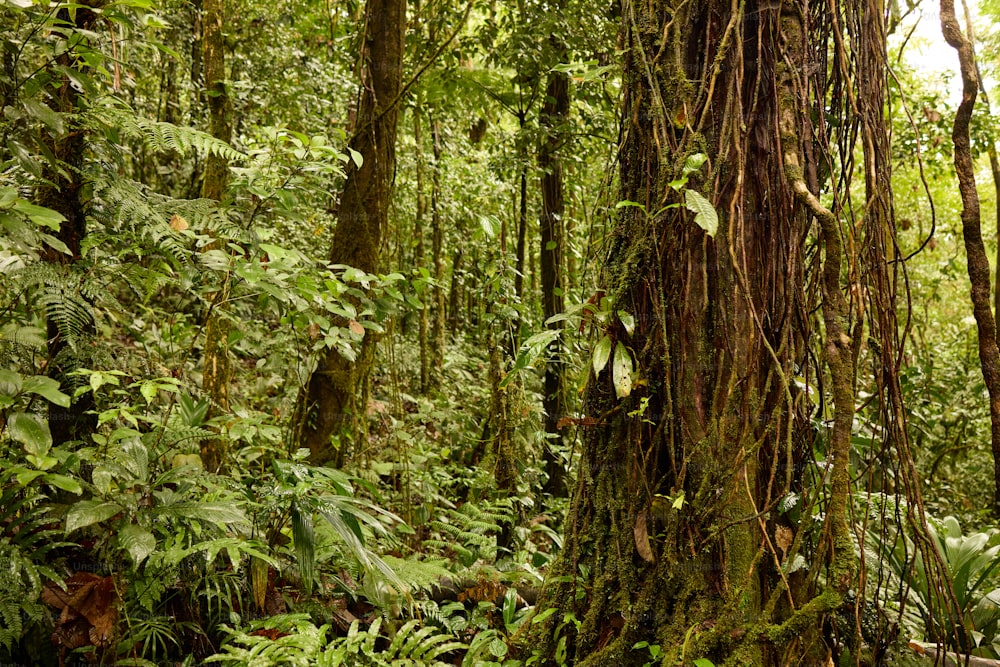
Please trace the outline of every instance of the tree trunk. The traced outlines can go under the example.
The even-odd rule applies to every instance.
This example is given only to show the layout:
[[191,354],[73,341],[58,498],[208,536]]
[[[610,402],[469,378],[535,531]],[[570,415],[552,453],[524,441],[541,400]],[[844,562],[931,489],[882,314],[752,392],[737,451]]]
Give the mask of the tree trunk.
[[[707,0],[700,3],[622,2],[625,60],[619,198],[634,204],[621,207],[600,280],[612,305],[599,336],[611,343],[612,360],[591,377],[585,394],[580,477],[567,520],[564,547],[538,603],[538,610],[554,607],[582,620],[575,632],[555,615],[536,625],[530,638],[545,652],[553,651],[561,631],[576,665],[643,665],[649,651],[631,648],[640,640],[662,647],[664,664],[690,664],[697,657],[732,665],[823,664],[838,647],[822,642],[823,615],[840,607],[855,579],[852,538],[847,521],[849,441],[854,409],[853,370],[846,303],[841,287],[841,223],[807,186],[803,175],[813,173],[808,129],[815,76],[826,68],[814,67],[805,22],[827,11],[828,3]],[[775,509],[780,499],[803,488],[803,462],[812,458],[809,414],[792,396],[792,378],[809,364],[805,245],[814,220],[823,252],[820,268],[825,362],[832,391],[833,425],[826,437],[831,484],[822,532],[804,516],[798,526]],[[823,533],[806,560],[826,573],[824,586],[785,567],[812,534]],[[711,217],[688,210],[698,200],[689,190],[704,194],[719,214],[718,230],[709,235]]]
[[[357,118],[357,129],[349,145],[363,156],[362,166],[349,163],[340,203],[330,256],[331,263],[348,265],[369,273],[378,272],[381,249],[386,233],[389,201],[395,168],[395,144],[401,87],[406,0],[369,0],[366,4],[366,36],[362,55],[361,76],[362,89]],[[343,459],[345,442],[335,451],[330,439],[338,431],[348,436],[358,428],[365,406],[355,404],[366,383],[375,350],[375,337],[369,332],[362,341],[356,360],[352,362],[333,349],[322,355],[304,390],[298,415],[300,442],[311,451],[311,463],[322,464]]]
[[[422,132],[422,114],[418,105],[413,111],[414,137],[416,148],[416,209],[414,233],[416,237],[416,249],[415,266],[423,267],[426,257],[424,238],[424,220],[427,206],[424,191],[424,166]],[[428,300],[433,292],[429,286],[423,296],[423,303],[420,312],[418,335],[420,354],[420,384],[421,392],[426,393],[431,387],[431,357],[429,343],[429,322],[431,306]]]
[[[205,344],[202,365],[202,391],[209,401],[207,419],[229,412],[229,386],[231,382],[232,368],[228,343],[231,327],[224,310],[230,291],[230,279],[228,274],[223,277],[220,289],[210,294],[205,323]],[[209,113],[209,133],[215,138],[228,142],[231,138],[230,102],[225,85],[226,80],[223,29],[225,18],[224,0],[203,0],[203,61]],[[201,197],[220,201],[229,179],[228,160],[224,157],[213,153],[207,156],[202,185]],[[216,472],[224,469],[227,452],[226,439],[214,437],[201,441],[201,457],[206,470]],[[205,252],[220,248],[220,242],[214,241],[203,248]]]
[[[87,233],[84,206],[81,196],[83,163],[86,140],[84,132],[74,126],[57,135],[53,134],[46,148],[53,156],[46,164],[41,185],[36,190],[37,204],[56,211],[65,217],[56,236],[70,251],[69,256],[46,245],[40,255],[48,263],[67,267],[80,259],[81,245]],[[96,429],[97,417],[86,413],[94,407],[93,394],[86,393],[66,408],[50,403],[48,407],[49,426],[55,445],[84,439]],[[53,317],[47,319],[48,357],[45,370],[47,375],[61,382],[64,390],[71,394],[69,373],[79,367],[67,338],[74,333],[61,331]],[[48,101],[50,108],[75,124],[81,94],[71,81],[68,72],[78,66],[76,53],[71,48],[58,56],[54,63],[63,72],[55,77],[52,96]],[[68,9],[59,9],[58,20],[83,31],[91,30],[100,17],[87,7],[80,6],[72,16]],[[93,322],[89,319],[76,334],[93,334]]]
[[461,246],[455,250],[454,258],[452,264],[452,272],[449,291],[448,316],[449,330],[453,332],[458,332],[461,324],[464,324],[464,320],[461,315],[461,308],[464,301],[462,297],[462,280],[463,252]]
[[446,307],[443,283],[445,274],[444,241],[445,234],[441,208],[442,187],[441,180],[441,158],[443,149],[440,124],[436,119],[432,119],[432,129],[434,166],[432,180],[431,216],[432,220],[432,247],[435,284],[432,289],[433,307],[433,323],[430,348],[431,352],[431,386],[439,386],[441,379],[441,370],[444,360]]
[[[518,217],[515,266],[515,293],[520,301],[524,302],[523,288],[525,265],[527,220],[528,170],[528,164],[526,156],[520,154]],[[526,121],[526,111],[521,111],[519,117],[519,127],[522,135]]]
[[[564,133],[563,126],[568,118],[570,98],[568,74],[552,71],[548,75],[545,99],[541,112],[541,124],[544,134],[538,153],[538,162],[541,173],[542,210],[540,220],[540,267],[543,317],[545,321],[564,311],[563,278],[563,220],[565,209],[561,160],[558,153]],[[543,384],[543,409],[545,413],[545,431],[548,437],[543,454],[543,460],[548,478],[544,487],[544,492],[557,496],[566,495],[565,468],[552,448],[560,439],[558,421],[566,413],[563,380],[563,354],[561,340],[556,338],[548,347]],[[546,325],[552,329],[561,329],[561,322]]]

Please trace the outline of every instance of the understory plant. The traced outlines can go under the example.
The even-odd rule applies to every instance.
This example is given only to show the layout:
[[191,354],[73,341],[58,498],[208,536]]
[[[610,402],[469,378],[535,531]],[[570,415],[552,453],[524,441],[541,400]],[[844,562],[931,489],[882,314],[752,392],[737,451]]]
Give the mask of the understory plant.
[[[1000,657],[1000,577],[997,569],[1000,564],[1000,531],[992,529],[964,534],[957,519],[948,515],[942,519],[928,518],[928,535],[944,566],[946,581],[937,582],[930,574],[930,567],[909,536],[900,534],[890,541],[883,541],[881,549],[882,562],[905,595],[906,614],[902,618],[911,625],[911,630],[927,642],[945,641],[956,650],[974,655]],[[948,598],[952,598],[961,616],[954,619]],[[877,544],[880,538],[869,535],[869,544]]]

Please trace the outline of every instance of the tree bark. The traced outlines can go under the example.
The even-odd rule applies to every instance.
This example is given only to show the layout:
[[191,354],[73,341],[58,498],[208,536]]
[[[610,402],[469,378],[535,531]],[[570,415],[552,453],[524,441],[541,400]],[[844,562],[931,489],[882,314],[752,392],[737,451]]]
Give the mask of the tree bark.
[[[584,401],[580,479],[567,520],[564,548],[547,581],[537,606],[575,613],[582,623],[562,629],[576,665],[643,665],[650,653],[631,648],[643,640],[664,650],[663,664],[689,664],[697,658],[738,665],[822,664],[837,646],[823,644],[823,616],[840,607],[855,578],[852,538],[847,520],[849,442],[854,403],[852,344],[841,280],[841,224],[808,187],[803,175],[815,172],[801,135],[811,122],[812,66],[805,21],[811,12],[826,12],[827,3],[708,0],[700,3],[623,1],[624,95],[620,152],[620,200],[637,203],[620,209],[600,280],[613,306],[599,337],[611,341],[613,359],[589,380]],[[827,452],[831,482],[821,543],[807,556],[811,566],[827,572],[824,587],[785,570],[814,527],[806,516],[797,525],[774,509],[781,498],[803,488],[803,462],[812,458],[809,414],[791,398],[791,378],[809,364],[805,244],[815,220],[824,253],[819,265],[825,331],[824,358],[833,388],[833,422]],[[691,189],[705,196],[720,215],[714,238],[685,206]],[[554,651],[559,613],[535,625],[529,639],[544,651]],[[708,159],[679,186],[686,162],[697,153]],[[623,370],[634,364],[631,382],[622,382]]]
[[[229,412],[229,386],[231,382],[232,368],[228,342],[231,326],[224,310],[230,291],[230,276],[223,276],[220,288],[208,295],[209,304],[204,325],[205,343],[202,364],[202,391],[209,401],[208,419]],[[203,63],[209,115],[209,133],[215,138],[228,142],[231,138],[231,105],[225,85],[226,79],[223,28],[225,17],[224,0],[203,0],[202,24],[203,28]],[[207,155],[202,184],[201,197],[220,201],[229,180],[228,159],[215,153]],[[216,472],[224,470],[227,453],[227,440],[221,437],[212,437],[200,442],[201,457],[206,470]],[[218,240],[205,245],[204,252],[218,248],[222,245]]]
[[[381,249],[386,233],[389,201],[395,168],[395,144],[401,87],[406,7],[406,0],[369,0],[366,4],[366,29],[361,68],[361,97],[358,110],[357,130],[350,142],[351,148],[363,155],[363,165],[348,164],[330,255],[331,263],[348,265],[369,273],[378,272]],[[330,440],[336,432],[349,437],[357,429],[365,408],[356,401],[365,386],[375,351],[375,338],[369,331],[361,343],[356,360],[350,361],[332,349],[322,355],[303,392],[298,414],[300,443],[311,451],[310,460],[315,464],[343,461],[345,442],[335,451]]]
[[[545,322],[565,309],[563,291],[563,220],[565,209],[561,158],[559,154],[570,105],[569,76],[563,72],[552,71],[548,75],[545,97],[540,119],[544,134],[539,148],[538,162],[541,173],[542,210],[540,220],[540,266],[543,318]],[[548,437],[543,454],[543,460],[548,478],[544,487],[544,492],[557,496],[566,495],[565,467],[552,448],[560,439],[558,421],[566,413],[563,373],[563,353],[561,339],[556,338],[548,347],[543,383],[543,409],[545,413],[545,431]],[[561,330],[561,322],[546,324],[550,329]]]

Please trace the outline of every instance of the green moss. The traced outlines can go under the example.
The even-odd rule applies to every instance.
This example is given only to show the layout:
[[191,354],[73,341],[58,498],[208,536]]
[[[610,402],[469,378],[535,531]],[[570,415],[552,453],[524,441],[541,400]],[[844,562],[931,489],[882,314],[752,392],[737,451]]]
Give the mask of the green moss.
[[788,642],[795,638],[819,627],[822,615],[839,607],[841,603],[841,596],[833,590],[827,590],[811,600],[794,612],[791,617],[781,624],[768,627],[764,635],[772,642],[780,645]]

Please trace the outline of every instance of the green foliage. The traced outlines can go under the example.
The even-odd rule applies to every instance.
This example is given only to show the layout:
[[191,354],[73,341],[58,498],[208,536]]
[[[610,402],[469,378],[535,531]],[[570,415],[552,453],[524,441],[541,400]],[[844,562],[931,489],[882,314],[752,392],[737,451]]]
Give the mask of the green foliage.
[[52,496],[61,492],[80,494],[82,489],[78,481],[68,474],[78,461],[75,456],[60,448],[54,449],[47,422],[34,413],[26,411],[38,397],[66,406],[70,398],[59,390],[59,384],[47,377],[35,376],[25,377],[13,371],[0,370],[0,564],[0,647],[8,651],[22,638],[30,624],[42,622],[46,607],[39,600],[44,585],[51,583],[64,588],[62,576],[50,562],[54,554],[71,543],[60,540],[61,532],[54,527],[56,519]]
[[499,499],[489,503],[479,503],[467,502],[457,509],[444,508],[441,512],[440,517],[431,521],[430,526],[441,535],[425,541],[425,547],[438,549],[455,556],[463,565],[468,566],[481,559],[491,561],[495,559],[497,554],[496,535],[502,531],[504,524],[510,522],[514,501],[510,499]]
[[455,640],[450,634],[437,632],[433,626],[421,627],[416,620],[409,621],[393,632],[387,646],[376,648],[376,643],[381,640],[382,619],[377,619],[365,630],[355,620],[345,637],[328,639],[329,625],[315,627],[305,615],[286,615],[272,618],[250,627],[265,630],[276,630],[276,633],[260,632],[252,634],[242,631],[232,631],[221,653],[207,658],[208,663],[218,662],[238,666],[263,665],[314,665],[334,667],[342,665],[362,665],[374,667],[393,667],[406,665],[435,667],[450,664],[439,658],[449,653],[465,648],[464,644]]

